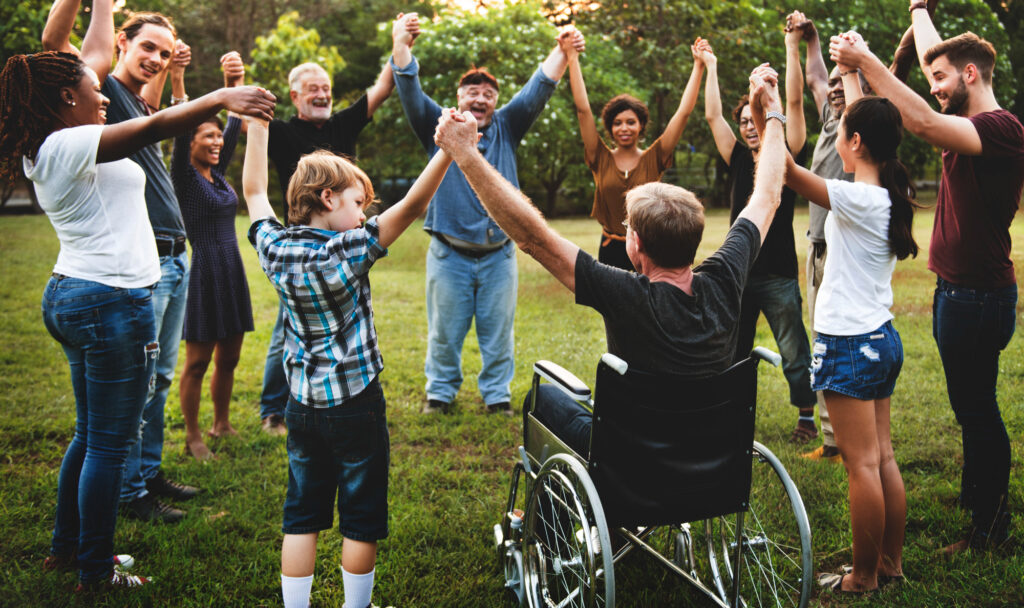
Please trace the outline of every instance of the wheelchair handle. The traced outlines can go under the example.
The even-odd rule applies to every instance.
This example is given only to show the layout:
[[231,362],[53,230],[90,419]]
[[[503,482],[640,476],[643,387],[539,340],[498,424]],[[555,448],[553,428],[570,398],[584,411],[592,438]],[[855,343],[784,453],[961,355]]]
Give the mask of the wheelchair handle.
[[780,355],[764,347],[759,346],[754,348],[751,354],[751,357],[766,361],[773,366],[777,367],[781,364],[782,360]]

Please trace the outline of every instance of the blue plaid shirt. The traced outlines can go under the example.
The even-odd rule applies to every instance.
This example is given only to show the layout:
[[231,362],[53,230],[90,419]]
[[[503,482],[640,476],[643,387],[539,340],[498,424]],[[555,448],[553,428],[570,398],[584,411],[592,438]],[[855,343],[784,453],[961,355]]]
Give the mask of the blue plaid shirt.
[[249,239],[257,250],[261,267],[277,291],[286,311],[284,363],[292,397],[305,406],[323,408],[337,406],[362,392],[384,367],[374,326],[368,271],[377,259],[386,255],[388,251],[379,243],[379,228],[375,216],[363,227],[339,233],[302,226],[283,227],[275,218],[264,218],[253,223],[249,231]]

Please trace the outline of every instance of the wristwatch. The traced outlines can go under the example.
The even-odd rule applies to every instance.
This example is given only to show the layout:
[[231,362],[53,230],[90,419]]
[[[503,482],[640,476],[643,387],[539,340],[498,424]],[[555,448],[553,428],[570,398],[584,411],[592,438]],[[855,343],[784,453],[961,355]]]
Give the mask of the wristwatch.
[[782,125],[785,125],[787,120],[785,115],[780,112],[774,111],[768,111],[765,115],[766,120],[774,118],[779,120]]

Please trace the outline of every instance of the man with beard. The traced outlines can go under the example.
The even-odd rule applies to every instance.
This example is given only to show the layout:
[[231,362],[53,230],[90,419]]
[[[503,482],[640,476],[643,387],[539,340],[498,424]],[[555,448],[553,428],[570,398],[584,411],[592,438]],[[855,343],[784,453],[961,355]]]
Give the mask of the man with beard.
[[1011,457],[1010,444],[996,398],[999,356],[1014,332],[1017,285],[1010,255],[1011,241],[1009,227],[1018,208],[1024,186],[1024,127],[1014,115],[998,106],[991,83],[996,53],[992,44],[969,32],[941,42],[922,1],[915,0],[910,6],[919,60],[943,112],[934,112],[924,100],[890,74],[855,33],[832,38],[831,59],[862,73],[877,93],[891,99],[900,110],[906,129],[944,151],[942,180],[939,189],[929,255],[929,268],[938,275],[933,306],[933,332],[944,368],[951,407],[962,430],[964,457],[960,504],[971,511],[972,523],[967,536],[943,549],[947,554],[996,546],[1006,539],[1010,516],[1007,501]]
[[[374,113],[389,96],[394,88],[391,63],[385,63],[374,85],[353,104],[342,110],[332,113],[331,77],[321,65],[309,62],[301,64],[292,69],[288,79],[291,99],[298,114],[289,121],[273,120],[269,127],[269,157],[273,162],[278,173],[282,196],[286,196],[290,180],[301,157],[318,149],[330,150],[354,160],[356,139],[361,130],[370,122]],[[289,392],[283,361],[284,347],[284,308],[280,307],[267,352],[260,406],[262,429],[273,436],[286,434],[284,418]],[[413,14],[397,19],[394,26],[412,38],[419,34],[419,25]]]
[[[514,370],[513,324],[517,292],[515,245],[489,215],[459,168],[451,166],[428,207],[423,228],[432,235],[426,265],[426,301],[428,320],[428,341],[425,368],[427,401],[423,413],[447,412],[462,383],[461,356],[464,339],[474,319],[483,363],[477,384],[488,412],[510,415],[510,384]],[[477,147],[504,178],[518,187],[516,151],[523,137],[542,111],[567,66],[567,57],[557,44],[523,88],[502,108],[495,110],[499,95],[498,81],[484,68],[470,68],[460,79],[457,96],[458,111],[472,113],[483,134]],[[440,150],[434,141],[434,130],[443,109],[421,89],[418,64],[411,52],[412,34],[400,31],[394,38],[392,61],[397,90],[410,125],[429,156]],[[583,36],[570,30],[559,35],[573,37],[575,47],[583,51]]]

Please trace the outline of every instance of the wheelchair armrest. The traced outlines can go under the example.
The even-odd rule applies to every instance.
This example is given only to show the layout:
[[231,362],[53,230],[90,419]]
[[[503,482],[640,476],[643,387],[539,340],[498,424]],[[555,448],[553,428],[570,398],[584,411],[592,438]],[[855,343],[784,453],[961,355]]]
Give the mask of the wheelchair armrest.
[[780,355],[764,347],[759,346],[754,348],[750,356],[767,362],[777,368],[781,364],[782,360]]
[[559,365],[542,359],[534,364],[534,374],[542,377],[565,393],[571,398],[577,401],[586,401],[590,399],[591,393],[590,388],[573,374]]
[[602,355],[601,360],[602,362],[620,375],[624,375],[628,370],[628,363],[617,356],[607,352]]

